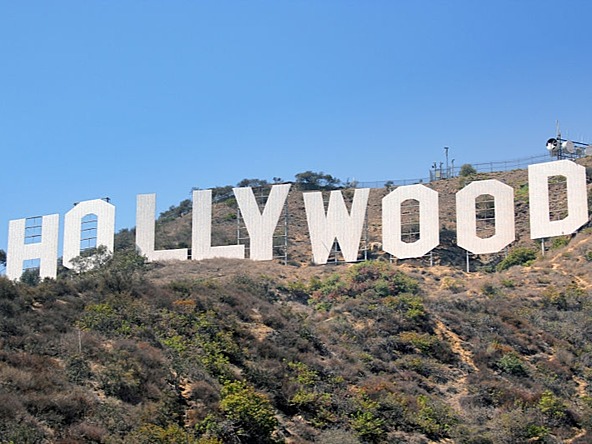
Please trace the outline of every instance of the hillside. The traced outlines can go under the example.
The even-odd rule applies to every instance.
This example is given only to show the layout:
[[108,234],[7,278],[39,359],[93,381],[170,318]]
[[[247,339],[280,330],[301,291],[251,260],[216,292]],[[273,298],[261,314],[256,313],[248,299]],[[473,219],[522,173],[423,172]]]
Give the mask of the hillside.
[[[476,180],[496,179],[514,188],[515,192],[516,241],[512,246],[526,246],[530,248],[539,248],[537,243],[530,239],[528,205],[528,175],[526,170],[515,170],[504,172],[480,173],[465,177],[459,177],[423,184],[439,193],[440,219],[440,245],[432,252],[435,264],[465,266],[465,252],[456,246],[456,223],[455,194],[469,183]],[[294,184],[287,200],[287,208],[289,215],[288,231],[289,235],[288,259],[291,265],[307,265],[311,263],[312,257],[302,191]],[[187,200],[162,215],[157,227],[156,248],[178,248],[191,246],[191,224],[190,201]],[[232,196],[213,204],[212,225],[212,245],[229,245],[237,243],[238,213],[236,201]],[[390,190],[386,188],[376,188],[370,190],[367,213],[367,245],[369,258],[376,258],[385,255],[380,249],[382,243],[382,199]],[[564,216],[565,208],[565,190],[561,182],[550,184],[550,210],[560,218]],[[472,258],[475,267],[479,268],[498,263],[507,252],[503,252],[499,254],[476,256]],[[588,190],[592,191],[592,157],[586,157],[577,161],[590,171]],[[347,206],[351,203],[354,189],[345,189],[343,192]],[[265,187],[261,188],[254,187],[255,194],[265,196],[268,192]],[[429,263],[425,260],[408,260],[408,262],[419,265]],[[279,219],[278,232],[283,230],[283,219]],[[264,198],[259,201],[261,210],[265,202]],[[248,239],[241,239],[240,243],[248,244]],[[181,215],[172,219],[168,214]],[[328,191],[323,193],[328,200]],[[241,237],[246,237],[244,229]]]
[[[528,239],[527,203],[524,196],[525,170],[478,176],[498,179],[516,188],[517,241],[508,253],[473,259],[476,271],[464,273],[464,253],[454,246],[454,194],[468,179],[459,178],[428,184],[441,193],[442,243],[435,255],[437,264],[431,267],[423,260],[391,262],[374,251],[377,261],[309,267],[310,255],[301,193],[290,194],[290,264],[226,260],[193,261],[147,264],[131,250],[119,250],[94,271],[61,274],[58,279],[29,284],[0,281],[0,443],[329,443],[510,443],[549,442],[584,443],[592,441],[592,272],[592,230],[585,228],[575,235],[550,242],[543,258],[539,246]],[[187,244],[190,213],[158,223],[160,244],[169,247]],[[214,206],[217,241],[236,242],[236,222],[232,200]],[[370,242],[380,242],[380,199],[387,190],[372,190],[368,221]],[[559,198],[553,202],[558,212],[563,204]]]

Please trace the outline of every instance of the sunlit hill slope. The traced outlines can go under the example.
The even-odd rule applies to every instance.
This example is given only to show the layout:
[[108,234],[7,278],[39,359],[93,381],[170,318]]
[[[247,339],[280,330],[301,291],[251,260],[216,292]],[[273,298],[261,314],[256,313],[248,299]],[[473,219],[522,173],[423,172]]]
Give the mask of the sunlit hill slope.
[[[393,262],[380,251],[380,200],[388,190],[372,189],[368,211],[368,262],[313,267],[301,191],[290,193],[288,263],[219,259],[148,264],[130,248],[131,230],[119,233],[114,257],[100,257],[98,268],[80,273],[63,271],[56,280],[15,283],[0,278],[0,443],[325,443],[583,443],[592,442],[592,230],[586,225],[575,235],[547,240],[544,257],[539,244],[529,239],[527,176],[524,170],[462,177],[427,184],[440,192],[441,243],[431,258]],[[475,178],[495,178],[515,187],[517,240],[505,253],[471,258],[471,273],[465,272],[465,252],[455,245],[454,193]],[[162,215],[157,225],[157,244],[168,248],[190,245],[190,208],[181,204]],[[236,202],[226,197],[214,205],[214,241],[221,243],[236,243]],[[558,183],[551,208],[559,213],[566,203]]]

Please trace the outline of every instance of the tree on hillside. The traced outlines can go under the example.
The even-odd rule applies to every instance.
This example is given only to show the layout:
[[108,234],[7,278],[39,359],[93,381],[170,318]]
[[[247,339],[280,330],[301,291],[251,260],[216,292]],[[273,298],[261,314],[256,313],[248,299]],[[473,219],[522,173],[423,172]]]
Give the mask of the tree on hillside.
[[251,179],[245,178],[238,182],[236,186],[239,187],[250,187],[254,188],[261,187],[268,185],[268,184],[267,180],[261,179]]
[[296,185],[302,190],[332,190],[340,188],[341,184],[340,180],[330,175],[323,172],[314,172],[309,170],[295,175],[296,181]]
[[460,169],[459,174],[459,176],[464,177],[470,176],[477,173],[477,170],[470,164],[463,164]]
[[177,206],[174,205],[169,207],[169,209],[165,211],[160,213],[158,220],[161,223],[174,220],[188,214],[192,211],[192,201],[189,199],[185,199]]

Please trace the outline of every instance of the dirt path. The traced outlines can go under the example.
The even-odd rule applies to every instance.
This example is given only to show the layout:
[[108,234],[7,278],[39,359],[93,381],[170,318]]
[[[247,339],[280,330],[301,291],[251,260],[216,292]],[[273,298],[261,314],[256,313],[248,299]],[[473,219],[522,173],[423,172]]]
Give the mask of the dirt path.
[[[581,398],[588,395],[586,390],[588,385],[586,381],[580,378],[574,376],[573,379],[576,384],[578,396]],[[587,435],[587,431],[584,427],[583,429],[579,430],[577,434],[573,437],[565,441],[566,444],[570,444],[578,439],[583,437]]]
[[592,282],[583,275],[575,275],[573,265],[572,261],[570,264],[571,268],[565,269],[566,263],[564,259],[566,255],[572,254],[584,245],[592,243],[592,236],[580,234],[576,237],[576,241],[572,241],[564,248],[557,251],[547,252],[546,260],[541,264],[536,263],[530,268],[534,270],[548,270],[549,266],[554,271],[576,282],[578,286],[585,290],[592,290]]
[[479,371],[474,362],[472,353],[463,347],[464,341],[455,333],[450,329],[440,320],[436,320],[436,334],[440,339],[444,340],[450,344],[453,352],[459,356],[462,362],[472,369],[473,371],[477,372]]
[[589,244],[592,239],[589,235],[585,235],[579,234],[583,237],[575,242],[572,242],[567,246],[565,250],[559,253],[555,254],[551,261],[552,266],[554,270],[558,270],[562,273],[568,275],[574,279],[578,284],[580,286],[587,290],[592,289],[592,282],[585,278],[584,277],[575,275],[572,269],[567,270],[561,269],[561,259],[565,253],[572,253],[577,250],[585,244]]
[[587,432],[587,430],[585,429],[583,429],[579,431],[575,436],[564,441],[565,443],[566,444],[571,444],[578,439],[583,437],[586,436]]
[[479,371],[474,362],[472,353],[464,347],[464,341],[455,333],[450,329],[440,320],[435,320],[436,325],[435,332],[438,337],[449,344],[453,352],[457,355],[466,367],[463,369],[458,368],[459,377],[446,384],[448,386],[447,392],[454,394],[449,395],[449,403],[458,412],[462,412],[461,400],[469,394],[467,380],[468,374]]

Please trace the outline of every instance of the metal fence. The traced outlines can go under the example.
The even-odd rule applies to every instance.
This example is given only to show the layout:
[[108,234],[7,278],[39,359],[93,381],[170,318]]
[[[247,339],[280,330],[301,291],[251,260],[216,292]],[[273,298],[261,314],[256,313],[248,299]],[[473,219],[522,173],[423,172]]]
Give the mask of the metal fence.
[[[428,183],[436,180],[445,179],[458,176],[461,170],[462,166],[453,166],[446,167],[432,168],[429,177],[414,179],[392,180],[365,182],[359,182],[355,183],[355,188],[370,188],[395,187],[415,184]],[[507,171],[526,168],[530,164],[557,160],[547,154],[511,160],[479,163],[471,163],[471,165],[477,173],[487,173]]]
[[[492,172],[507,171],[524,168],[531,164],[552,161],[556,159],[547,154],[547,155],[532,156],[530,157],[506,161],[490,162],[471,164],[477,172]],[[461,168],[456,168],[458,173]]]

